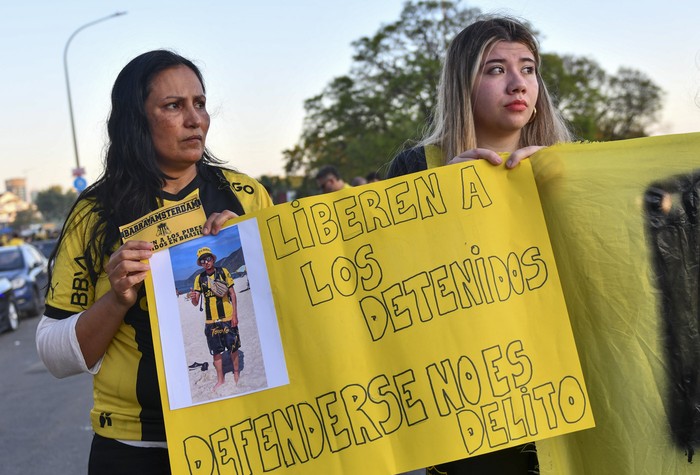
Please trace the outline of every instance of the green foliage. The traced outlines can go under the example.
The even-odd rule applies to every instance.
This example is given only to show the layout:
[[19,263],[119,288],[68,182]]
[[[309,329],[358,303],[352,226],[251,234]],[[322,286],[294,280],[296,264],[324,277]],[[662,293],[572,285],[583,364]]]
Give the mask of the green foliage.
[[30,209],[19,211],[15,214],[15,219],[12,224],[12,228],[16,231],[20,231],[26,228],[30,225],[38,222],[37,217],[35,211],[30,208]]
[[77,199],[77,195],[75,191],[70,189],[63,193],[61,186],[53,186],[38,193],[35,202],[37,208],[42,214],[45,220],[51,222],[62,222],[66,219],[69,209]]
[[[459,1],[407,1],[397,21],[381,27],[374,36],[361,38],[353,43],[355,51],[350,72],[331,81],[321,93],[305,101],[305,119],[300,140],[294,147],[283,151],[286,173],[304,173],[306,177],[299,189],[299,197],[317,192],[310,175],[324,165],[335,165],[348,183],[353,177],[382,169],[406,143],[420,138],[429,121],[435,103],[442,58],[451,39],[481,14],[480,9],[462,7]],[[661,107],[661,90],[641,72],[624,68],[610,76],[592,59],[567,55],[545,54],[541,70],[545,81],[578,138],[592,140],[614,140],[645,135]]]
[[[361,38],[353,43],[355,50],[351,71],[347,75],[335,78],[321,93],[305,102],[306,117],[300,142],[294,147],[284,151],[285,168],[288,174],[301,171],[307,174],[325,165],[335,165],[348,183],[354,176],[364,176],[386,164],[407,140],[420,138],[434,106],[442,56],[450,39],[481,12],[477,9],[461,8],[453,2],[421,1],[406,3],[398,21],[382,26],[374,36]],[[310,182],[304,192],[313,192]]]
[[599,131],[598,140],[616,140],[646,136],[648,127],[656,121],[656,117],[662,106],[662,90],[649,78],[642,72],[628,68],[620,68],[615,76],[608,77],[608,81],[604,88],[605,101],[601,106],[597,124]]
[[595,122],[596,110],[603,98],[600,90],[605,81],[606,74],[602,68],[594,61],[587,58],[579,58],[568,55],[562,56],[554,54],[542,54],[542,64],[540,71],[555,104],[569,122],[572,129],[579,139],[594,139],[597,128]]
[[620,68],[615,76],[606,73],[595,60],[583,57],[576,57],[569,55],[543,54],[541,71],[544,80],[553,96],[556,105],[568,121],[577,137],[585,140],[606,141],[648,136],[648,129],[655,121],[662,106],[662,90],[641,72],[627,68]]

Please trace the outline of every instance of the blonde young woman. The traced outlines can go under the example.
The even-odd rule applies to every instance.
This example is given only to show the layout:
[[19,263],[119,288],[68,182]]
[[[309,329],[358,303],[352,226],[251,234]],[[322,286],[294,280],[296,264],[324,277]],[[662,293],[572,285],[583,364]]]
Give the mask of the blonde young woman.
[[[511,18],[495,17],[473,23],[458,34],[450,44],[445,58],[431,130],[417,146],[401,153],[390,164],[388,178],[424,170],[431,167],[479,159],[498,165],[502,163],[499,153],[509,153],[505,167],[512,168],[543,147],[571,140],[571,136],[564,122],[554,107],[540,74],[540,55],[537,41],[532,32],[522,23]],[[527,445],[427,468],[427,474],[527,474],[536,469],[537,461],[534,444]]]
[[[514,19],[499,17],[475,22],[460,32],[452,41],[447,51],[438,92],[438,100],[431,128],[427,135],[416,147],[401,153],[391,162],[388,178],[427,169],[426,151],[432,165],[441,165],[479,159],[484,159],[495,165],[502,164],[498,153],[511,153],[505,166],[512,168],[544,146],[572,140],[571,136],[564,122],[554,107],[539,71],[540,57],[537,40],[526,26]],[[433,164],[433,156],[438,158]]]

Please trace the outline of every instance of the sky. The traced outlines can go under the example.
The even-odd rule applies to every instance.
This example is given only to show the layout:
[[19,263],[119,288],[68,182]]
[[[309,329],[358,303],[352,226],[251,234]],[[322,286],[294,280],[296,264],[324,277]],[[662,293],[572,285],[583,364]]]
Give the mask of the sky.
[[175,280],[182,280],[189,277],[197,270],[202,270],[197,263],[197,250],[202,247],[207,246],[216,257],[217,262],[223,259],[233,253],[241,247],[241,241],[238,227],[234,226],[226,229],[216,236],[201,237],[193,241],[186,242],[171,248],[170,253],[170,257]]
[[[0,2],[0,43],[2,106],[0,114],[0,192],[7,178],[26,177],[29,190],[41,190],[53,185],[71,188],[76,160],[73,150],[62,52],[69,37],[80,26],[122,10],[128,13],[91,26],[76,34],[68,49],[68,64],[80,164],[86,169],[86,181],[93,182],[102,170],[110,90],[118,72],[130,59],[150,49],[169,48],[195,61],[204,74],[212,122],[206,146],[232,166],[254,177],[283,174],[283,150],[295,146],[302,130],[304,100],[317,94],[335,77],[349,72],[353,50],[351,43],[398,19],[404,0],[315,0],[242,2],[237,0],[203,0],[198,2],[174,0],[23,0]],[[664,110],[653,134],[700,132],[700,2],[690,0],[621,2],[596,0],[573,2],[558,0],[486,0],[462,4],[490,13],[503,13],[527,19],[541,34],[542,51],[591,57],[611,74],[623,66],[643,71],[665,91]]]

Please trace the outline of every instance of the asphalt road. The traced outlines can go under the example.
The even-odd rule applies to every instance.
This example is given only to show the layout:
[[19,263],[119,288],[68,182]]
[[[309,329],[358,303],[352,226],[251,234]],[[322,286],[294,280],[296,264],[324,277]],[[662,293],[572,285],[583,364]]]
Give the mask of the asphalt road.
[[20,328],[14,332],[0,334],[0,473],[4,475],[50,475],[61,474],[70,475],[87,474],[87,462],[92,436],[88,412],[92,406],[92,381],[90,375],[81,375],[59,380],[50,375],[38,358],[34,342],[34,337],[39,317],[20,320]]

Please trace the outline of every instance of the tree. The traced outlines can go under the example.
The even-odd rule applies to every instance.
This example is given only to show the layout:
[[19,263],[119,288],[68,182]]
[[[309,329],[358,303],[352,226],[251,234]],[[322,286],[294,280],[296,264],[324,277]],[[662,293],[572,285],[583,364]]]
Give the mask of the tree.
[[60,222],[64,221],[70,208],[77,198],[77,194],[71,188],[64,193],[60,186],[53,186],[38,193],[35,202],[37,208],[42,214],[45,220],[52,222]]
[[[305,118],[299,143],[283,152],[286,173],[302,172],[307,176],[299,197],[314,192],[310,173],[324,165],[331,164],[339,168],[346,179],[380,169],[408,142],[420,138],[430,119],[435,102],[442,58],[449,42],[458,32],[481,14],[480,9],[461,7],[458,1],[408,1],[397,21],[381,27],[375,35],[361,38],[352,44],[355,50],[350,72],[331,81],[320,94],[305,101]],[[608,75],[595,60],[567,55],[543,54],[542,72],[544,81],[554,93],[555,101],[579,138],[593,140],[613,140],[647,135],[647,129],[655,120],[661,105],[661,90],[641,72],[625,68],[619,70],[617,75]]]
[[648,135],[648,129],[656,120],[657,115],[662,106],[662,90],[647,76],[643,73],[629,68],[620,68],[615,76],[609,77],[604,89],[605,103],[601,105],[600,112],[597,118],[598,132],[597,140],[616,140],[629,138],[642,137]]
[[604,141],[640,137],[648,135],[648,128],[655,122],[662,105],[662,90],[643,73],[629,68],[620,68],[616,75],[607,74],[596,61],[588,58],[576,57],[570,55],[542,54],[542,76],[554,98],[555,104],[569,122],[576,135],[582,139]]
[[285,168],[288,173],[302,171],[307,173],[326,164],[336,165],[348,182],[352,176],[363,176],[387,163],[406,141],[420,136],[434,106],[442,56],[450,39],[481,13],[477,8],[460,8],[453,2],[423,1],[407,2],[397,21],[381,27],[375,35],[361,38],[353,43],[355,50],[350,74],[333,79],[320,94],[305,101],[306,116],[300,141],[295,147],[284,151]]
[[20,231],[26,228],[30,225],[36,223],[36,213],[31,207],[29,209],[16,212],[15,218],[12,224],[12,228],[16,231]]
[[554,103],[566,118],[577,137],[584,139],[594,139],[596,132],[596,111],[604,100],[601,90],[606,80],[605,71],[593,60],[586,58],[579,58],[568,55],[561,56],[549,53],[550,54],[542,54],[542,66],[540,70],[544,81],[553,98]]

